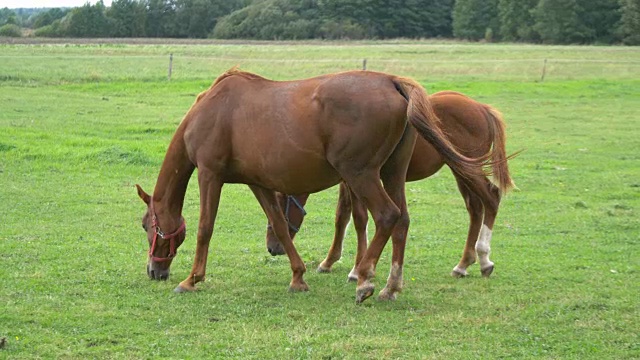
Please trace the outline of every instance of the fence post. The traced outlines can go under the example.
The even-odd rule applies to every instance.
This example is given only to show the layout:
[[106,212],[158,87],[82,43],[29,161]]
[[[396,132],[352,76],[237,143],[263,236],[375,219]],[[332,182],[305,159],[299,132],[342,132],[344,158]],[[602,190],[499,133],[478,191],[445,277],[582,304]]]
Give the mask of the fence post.
[[366,58],[364,59],[363,60],[362,70],[367,70],[367,59]]
[[168,79],[170,82],[171,78],[172,72],[172,67],[173,55],[171,52],[169,62],[168,75]]
[[543,82],[545,77],[546,71],[546,67],[547,61],[546,57],[544,60],[540,82]]

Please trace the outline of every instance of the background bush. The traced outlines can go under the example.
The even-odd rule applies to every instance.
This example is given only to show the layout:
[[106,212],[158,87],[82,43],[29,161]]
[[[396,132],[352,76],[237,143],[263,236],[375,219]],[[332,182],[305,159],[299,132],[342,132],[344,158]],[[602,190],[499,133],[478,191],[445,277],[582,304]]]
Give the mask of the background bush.
[[0,36],[13,37],[20,37],[22,36],[22,32],[21,28],[17,25],[13,24],[6,24],[0,27]]

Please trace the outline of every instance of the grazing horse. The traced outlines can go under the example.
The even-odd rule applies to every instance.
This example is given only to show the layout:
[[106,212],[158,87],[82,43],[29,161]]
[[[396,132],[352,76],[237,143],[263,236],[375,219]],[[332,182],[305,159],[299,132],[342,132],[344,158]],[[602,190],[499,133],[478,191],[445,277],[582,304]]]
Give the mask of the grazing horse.
[[149,243],[147,271],[151,279],[168,279],[171,262],[185,237],[185,223],[181,213],[189,179],[196,167],[200,194],[200,211],[195,256],[191,273],[176,287],[175,292],[194,291],[197,283],[204,280],[209,245],[217,213],[222,186],[226,183],[248,184],[271,223],[274,232],[289,258],[293,275],[289,291],[307,291],[308,287],[303,278],[305,267],[290,238],[286,221],[276,195],[276,191],[288,194],[314,193],[344,181],[371,213],[376,225],[376,232],[371,245],[360,262],[356,302],[361,302],[373,294],[374,286],[371,282],[379,256],[391,235],[393,242],[394,263],[387,287],[381,291],[381,298],[393,298],[400,282],[408,217],[404,192],[405,176],[417,134],[429,141],[454,171],[467,179],[481,175],[489,155],[472,159],[458,153],[441,130],[425,90],[414,80],[377,72],[355,71],[326,75],[303,80],[279,82],[233,68],[218,77],[209,89],[200,94],[179,125],[168,147],[152,197],[137,185],[138,195],[148,206],[142,221]]
[[[505,126],[500,113],[490,106],[478,102],[462,94],[451,91],[443,91],[431,95],[430,99],[436,114],[441,119],[441,126],[454,145],[466,156],[473,157],[481,156],[493,148],[493,158],[492,165],[493,183],[485,176],[480,175],[466,178],[453,171],[459,190],[464,199],[470,218],[468,234],[462,257],[451,273],[455,277],[467,277],[467,268],[478,259],[482,276],[489,277],[495,265],[489,258],[492,230],[502,195],[514,187],[508,168],[507,159],[505,148]],[[357,280],[356,267],[364,255],[367,245],[367,212],[350,192],[348,186],[342,182],[340,188],[335,220],[335,235],[327,256],[318,268],[318,272],[330,272],[333,264],[341,258],[343,242],[351,211],[353,214],[354,224],[357,234],[357,252],[354,267],[348,277],[351,282]],[[437,172],[445,163],[443,158],[433,146],[421,138],[417,138],[406,176],[406,181],[414,181],[426,178]],[[291,238],[293,238],[301,225],[305,213],[303,207],[309,195],[288,196],[278,194],[282,207],[288,209],[285,215],[288,221]],[[267,248],[272,255],[282,254],[281,246],[268,224],[267,239]]]

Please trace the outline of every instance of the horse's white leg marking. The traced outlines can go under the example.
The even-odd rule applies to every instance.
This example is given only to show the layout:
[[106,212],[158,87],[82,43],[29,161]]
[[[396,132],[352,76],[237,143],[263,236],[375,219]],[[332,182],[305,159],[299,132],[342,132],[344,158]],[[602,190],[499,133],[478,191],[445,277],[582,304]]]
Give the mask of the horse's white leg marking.
[[402,290],[403,282],[403,270],[402,266],[397,263],[393,263],[389,274],[386,287],[380,292],[379,297],[380,300],[396,300],[396,294]]
[[[349,272],[347,281],[350,282],[354,282],[358,280],[358,275],[356,271],[357,265],[359,264],[355,263],[351,271]],[[367,241],[368,237],[368,221],[365,226],[364,237],[365,241]],[[357,253],[356,258],[357,260],[358,256],[359,255]],[[363,254],[359,254],[361,256],[365,255]]]
[[453,273],[455,273],[455,276],[460,277],[464,277],[468,276],[467,270],[459,265],[456,265],[453,269]]
[[483,224],[479,236],[479,238],[475,246],[475,249],[479,259],[481,270],[489,268],[494,266],[494,263],[489,260],[490,248],[490,244],[492,236],[492,230]]
[[354,266],[350,272],[349,272],[347,281],[350,282],[356,282],[358,279],[358,275],[356,271],[356,265],[354,265]]

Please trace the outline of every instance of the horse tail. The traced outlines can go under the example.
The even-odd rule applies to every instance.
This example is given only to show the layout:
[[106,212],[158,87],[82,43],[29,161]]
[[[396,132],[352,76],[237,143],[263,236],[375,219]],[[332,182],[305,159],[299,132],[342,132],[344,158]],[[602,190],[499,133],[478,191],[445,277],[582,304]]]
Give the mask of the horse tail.
[[465,178],[471,178],[477,176],[487,176],[488,174],[483,168],[491,157],[491,152],[488,153],[478,158],[470,158],[457,151],[440,126],[440,120],[435,113],[432,106],[427,93],[421,85],[414,80],[402,77],[394,77],[393,82],[399,93],[408,101],[407,112],[407,118],[420,135],[432,145],[443,157],[446,164],[456,173]]
[[516,156],[519,152],[507,156],[505,147],[506,139],[505,125],[502,114],[496,109],[488,105],[483,104],[492,139],[492,152],[491,171],[493,179],[493,183],[497,186],[503,196],[510,190],[516,187],[510,175],[507,161]]

